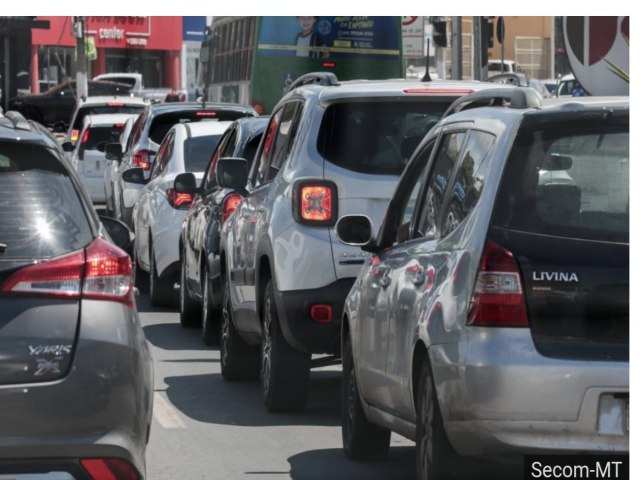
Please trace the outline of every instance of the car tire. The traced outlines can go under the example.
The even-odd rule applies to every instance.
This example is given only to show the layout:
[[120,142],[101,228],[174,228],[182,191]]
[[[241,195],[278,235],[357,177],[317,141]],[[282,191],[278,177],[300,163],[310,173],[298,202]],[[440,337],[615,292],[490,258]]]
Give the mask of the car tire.
[[183,253],[181,264],[180,273],[179,309],[180,323],[182,327],[195,327],[199,322],[201,313],[199,304],[191,298],[187,284],[185,262],[185,254]]
[[342,409],[342,430],[343,450],[346,457],[352,460],[373,460],[385,458],[388,454],[390,442],[390,431],[374,424],[368,420],[363,408],[356,377],[351,340],[348,336],[345,341],[342,355],[343,363],[341,397]]
[[212,306],[211,282],[208,276],[208,271],[205,266],[201,274],[202,288],[202,300],[200,316],[201,318],[201,338],[206,345],[214,345],[220,340],[221,318],[221,310]]
[[155,260],[155,256],[152,242],[150,242],[149,260],[150,264],[149,283],[149,292],[152,305],[157,306],[173,306],[175,293],[174,292],[173,286],[170,282],[159,277],[156,269]]
[[420,370],[416,406],[417,410],[416,447],[416,471],[418,480],[437,480],[451,476],[454,468],[459,469],[461,459],[451,445],[444,429],[442,418],[431,370],[427,358],[422,363]]
[[273,412],[298,411],[304,408],[308,397],[311,355],[293,348],[287,343],[280,326],[275,300],[275,286],[272,280],[269,280],[264,294],[261,354],[261,375],[263,391],[263,400],[267,409]]
[[228,381],[241,380],[258,380],[260,372],[260,351],[259,347],[247,344],[238,334],[233,323],[232,312],[230,300],[230,290],[229,283],[225,281],[223,300],[221,329],[220,334],[220,354],[221,372],[224,379]]

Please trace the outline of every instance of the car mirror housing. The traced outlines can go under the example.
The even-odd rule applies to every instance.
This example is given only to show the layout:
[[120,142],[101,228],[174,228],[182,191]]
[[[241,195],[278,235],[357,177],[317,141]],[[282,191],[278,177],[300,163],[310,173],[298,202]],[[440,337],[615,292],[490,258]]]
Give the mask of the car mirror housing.
[[122,179],[126,182],[136,184],[144,185],[148,183],[148,180],[144,176],[144,170],[139,167],[134,167],[136,168],[131,168],[122,173]]
[[71,152],[73,151],[75,147],[74,144],[70,141],[66,141],[61,144],[61,146],[62,150],[66,152]]
[[186,173],[182,173],[177,176],[174,181],[174,188],[177,193],[195,194],[200,192],[196,182],[196,176],[192,173],[188,172]]
[[104,146],[105,155],[108,160],[112,160],[120,162],[122,159],[123,154],[122,147],[121,143],[109,143]]
[[218,159],[216,167],[216,175],[217,183],[222,187],[237,190],[244,190],[248,179],[248,162],[243,158],[237,158],[227,157]]

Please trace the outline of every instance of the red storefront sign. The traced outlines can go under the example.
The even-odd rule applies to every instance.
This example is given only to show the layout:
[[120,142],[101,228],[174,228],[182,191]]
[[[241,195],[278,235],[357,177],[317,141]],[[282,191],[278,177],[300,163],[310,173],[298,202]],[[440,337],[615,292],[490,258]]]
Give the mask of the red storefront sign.
[[[151,17],[137,16],[86,16],[85,21],[85,29],[87,36],[94,36],[96,48],[137,48],[155,50],[180,50],[182,46],[182,17],[155,16]],[[73,17],[38,17],[38,19],[50,21],[50,30],[33,29],[32,40],[34,45],[57,45],[70,47],[75,45],[75,40],[72,34]]]

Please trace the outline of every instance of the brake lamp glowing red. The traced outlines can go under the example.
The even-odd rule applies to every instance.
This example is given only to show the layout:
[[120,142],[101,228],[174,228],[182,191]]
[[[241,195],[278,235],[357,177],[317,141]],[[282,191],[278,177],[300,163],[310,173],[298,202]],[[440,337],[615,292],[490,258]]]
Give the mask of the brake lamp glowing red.
[[229,217],[238,207],[243,198],[240,194],[230,194],[225,198],[223,208],[223,219],[223,224]]
[[81,142],[82,144],[86,144],[88,142],[90,131],[89,129],[86,129],[83,135]]
[[332,193],[331,188],[324,186],[302,186],[300,194],[300,214],[302,219],[310,221],[329,221],[332,217]]
[[217,116],[217,113],[214,111],[200,111],[196,112],[196,115],[200,117],[213,117]]
[[189,193],[180,193],[173,189],[168,189],[166,192],[167,199],[169,203],[173,208],[178,209],[188,209],[193,201],[193,195]]
[[335,68],[336,66],[336,62],[332,61],[325,61],[321,64],[323,68]]
[[421,94],[444,95],[458,95],[463,96],[474,92],[474,90],[468,89],[437,88],[412,88],[408,89],[404,89],[403,92],[409,94]]
[[468,318],[468,324],[476,326],[515,327],[528,327],[529,323],[519,266],[513,254],[494,242],[488,240],[480,262]]
[[107,106],[112,107],[123,107],[124,105],[124,103],[122,102],[111,102],[107,103]]
[[94,459],[81,459],[80,462],[82,466],[87,472],[92,480],[139,480],[139,475],[135,468],[128,462],[122,459],[112,458],[104,459],[100,458]]
[[151,170],[151,163],[150,154],[148,150],[140,150],[136,152],[135,151],[134,156],[132,161],[134,165],[143,169],[144,170]]

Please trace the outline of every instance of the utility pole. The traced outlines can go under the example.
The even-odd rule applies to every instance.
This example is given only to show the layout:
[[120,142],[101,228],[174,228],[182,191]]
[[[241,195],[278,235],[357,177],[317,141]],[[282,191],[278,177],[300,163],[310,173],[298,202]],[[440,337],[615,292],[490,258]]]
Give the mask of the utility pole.
[[454,16],[452,19],[451,53],[451,79],[456,80],[462,80],[462,16]]
[[473,80],[482,80],[482,54],[481,27],[482,17],[478,16],[474,16],[473,19]]
[[73,18],[73,32],[76,39],[76,90],[78,97],[88,97],[87,71],[86,57],[85,36],[85,27],[84,29],[85,19],[83,16],[77,16]]

